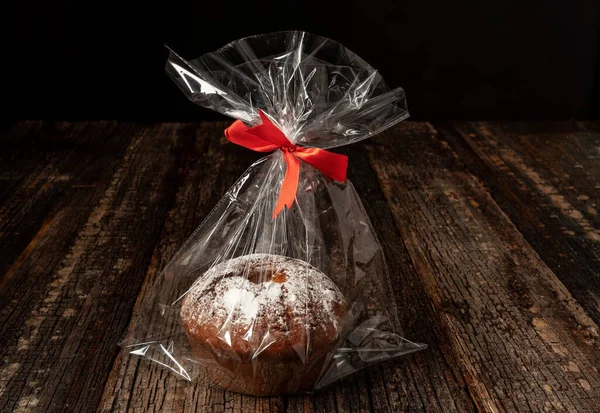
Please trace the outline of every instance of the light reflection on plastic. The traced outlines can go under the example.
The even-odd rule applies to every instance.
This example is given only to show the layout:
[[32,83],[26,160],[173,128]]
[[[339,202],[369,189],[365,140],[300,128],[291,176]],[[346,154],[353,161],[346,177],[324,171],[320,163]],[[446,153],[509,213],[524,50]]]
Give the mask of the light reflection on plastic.
[[230,332],[228,331],[226,331],[224,335],[224,339],[226,343],[230,346],[231,346],[231,339]]
[[180,75],[185,83],[192,93],[196,92],[191,86],[187,79],[187,76],[197,82],[200,86],[200,93],[210,94],[225,95],[226,93],[216,88],[192,73],[180,66],[172,62],[170,63]]
[[130,351],[130,354],[136,355],[145,356],[147,352],[150,348],[150,345],[148,345],[136,350]]
[[168,365],[157,360],[154,360],[158,363],[166,367],[185,378],[189,381],[191,381],[191,379],[189,375],[185,369],[177,361],[165,347],[161,344],[160,346],[163,351],[172,362],[179,368],[178,370]]

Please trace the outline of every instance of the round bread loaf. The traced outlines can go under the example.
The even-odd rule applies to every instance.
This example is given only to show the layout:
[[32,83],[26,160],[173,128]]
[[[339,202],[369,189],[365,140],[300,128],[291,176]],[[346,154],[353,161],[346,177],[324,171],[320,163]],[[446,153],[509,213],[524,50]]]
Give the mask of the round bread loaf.
[[225,261],[211,268],[199,278],[184,297],[180,313],[185,330],[196,357],[206,370],[209,378],[219,385],[231,391],[261,396],[298,392],[309,389],[314,385],[341,334],[343,318],[346,312],[346,301],[338,288],[326,275],[306,262],[278,255],[252,254]]

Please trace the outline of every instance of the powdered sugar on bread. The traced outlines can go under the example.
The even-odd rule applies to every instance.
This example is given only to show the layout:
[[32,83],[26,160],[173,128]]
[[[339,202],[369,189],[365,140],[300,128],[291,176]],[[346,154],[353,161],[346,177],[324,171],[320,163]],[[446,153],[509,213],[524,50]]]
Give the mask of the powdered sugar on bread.
[[343,295],[337,287],[326,275],[306,262],[278,255],[262,254],[253,254],[225,261],[211,268],[198,279],[183,299],[181,314],[183,321],[190,321],[186,325],[199,325],[214,324],[217,330],[247,336],[251,335],[255,325],[260,324],[261,335],[265,330],[280,334],[288,334],[299,324],[308,329],[337,330],[339,322],[339,311],[333,311],[334,308],[345,308],[346,304]]

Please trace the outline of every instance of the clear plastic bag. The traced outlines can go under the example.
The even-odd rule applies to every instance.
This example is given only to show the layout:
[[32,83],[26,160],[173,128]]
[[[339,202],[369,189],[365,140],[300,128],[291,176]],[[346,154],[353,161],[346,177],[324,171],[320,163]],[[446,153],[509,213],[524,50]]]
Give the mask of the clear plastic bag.
[[[372,226],[351,183],[334,181],[306,162],[301,162],[295,201],[273,218],[273,214],[287,167],[283,151],[277,150],[250,166],[213,209],[164,270],[142,306],[141,319],[131,326],[122,344],[128,351],[159,363],[190,381],[203,371],[213,382],[229,390],[256,395],[270,395],[308,391],[320,388],[375,361],[381,361],[426,348],[402,338],[383,253]],[[408,117],[403,89],[389,90],[378,72],[349,50],[329,39],[301,32],[279,32],[240,39],[189,63],[172,52],[165,70],[191,101],[254,126],[261,124],[259,109],[296,145],[301,147],[330,148],[353,143],[376,134]]]

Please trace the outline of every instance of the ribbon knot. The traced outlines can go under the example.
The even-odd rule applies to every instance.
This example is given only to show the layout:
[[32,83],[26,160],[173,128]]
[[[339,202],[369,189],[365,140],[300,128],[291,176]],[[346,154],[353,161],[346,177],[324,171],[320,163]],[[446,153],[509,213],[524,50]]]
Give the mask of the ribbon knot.
[[286,165],[286,172],[280,188],[278,201],[273,213],[272,218],[276,217],[284,207],[291,208],[295,198],[299,181],[300,159],[311,165],[330,178],[340,182],[345,182],[348,160],[347,156],[335,153],[319,148],[298,146],[289,141],[287,137],[265,115],[259,108],[259,115],[263,123],[253,127],[248,127],[238,120],[225,130],[225,136],[231,142],[258,152],[269,152],[279,148],[283,152]]
[[297,147],[297,146],[292,144],[291,146],[282,146],[280,149],[284,152],[290,152],[292,153],[296,151]]

